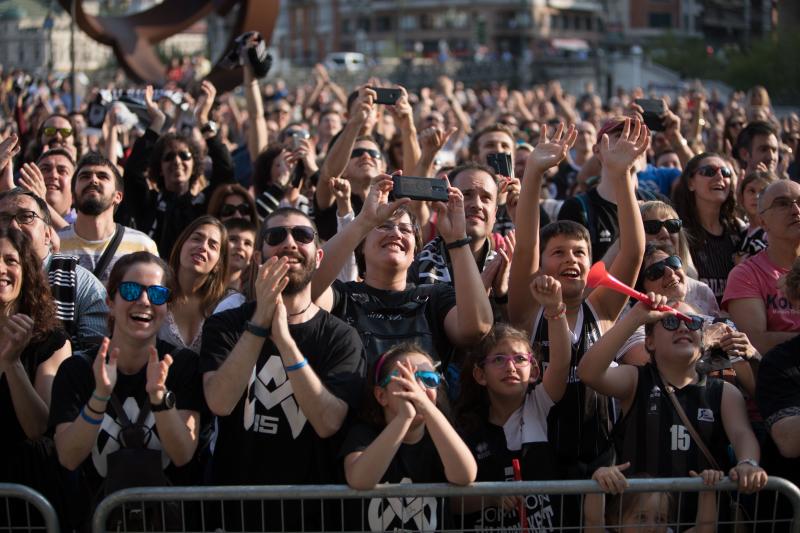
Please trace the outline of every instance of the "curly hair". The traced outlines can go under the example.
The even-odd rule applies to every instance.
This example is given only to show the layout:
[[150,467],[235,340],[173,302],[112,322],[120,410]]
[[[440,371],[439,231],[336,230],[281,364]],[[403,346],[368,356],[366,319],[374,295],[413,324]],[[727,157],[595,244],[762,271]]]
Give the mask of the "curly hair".
[[172,142],[181,142],[187,146],[192,155],[193,167],[189,182],[191,187],[202,176],[204,168],[202,160],[202,151],[200,147],[193,139],[178,133],[167,133],[159,137],[151,153],[148,169],[148,177],[155,182],[160,191],[165,191],[165,186],[164,177],[161,171],[162,158],[164,153]]
[[22,231],[11,227],[0,227],[0,238],[9,241],[19,255],[22,274],[22,283],[16,303],[16,312],[25,314],[31,317],[34,323],[32,335],[33,340],[40,341],[56,329],[61,328],[61,324],[56,315],[56,306],[51,291],[40,262],[34,254],[30,240]]

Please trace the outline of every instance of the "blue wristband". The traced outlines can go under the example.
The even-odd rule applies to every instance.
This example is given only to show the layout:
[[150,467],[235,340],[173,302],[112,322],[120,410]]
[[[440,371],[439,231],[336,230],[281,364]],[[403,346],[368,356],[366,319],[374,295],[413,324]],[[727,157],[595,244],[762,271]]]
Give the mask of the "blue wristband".
[[308,360],[304,358],[303,360],[298,363],[285,367],[285,371],[288,372],[294,371],[299,369],[307,365],[308,364]]
[[80,416],[88,423],[92,425],[98,425],[102,424],[103,420],[103,418],[99,419],[95,419],[90,417],[85,413],[83,407],[80,412]]

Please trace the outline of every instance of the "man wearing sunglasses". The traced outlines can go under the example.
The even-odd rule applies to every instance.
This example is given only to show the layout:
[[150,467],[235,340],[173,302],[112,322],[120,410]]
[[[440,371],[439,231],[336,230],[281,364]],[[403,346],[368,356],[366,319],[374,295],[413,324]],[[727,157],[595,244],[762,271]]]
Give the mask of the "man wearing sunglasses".
[[38,137],[39,147],[34,156],[38,157],[41,153],[54,148],[62,148],[68,151],[75,161],[79,156],[78,150],[75,143],[75,137],[73,127],[67,116],[57,113],[51,115],[45,120],[40,129]]
[[77,256],[80,265],[93,273],[97,278],[106,283],[111,270],[118,259],[124,255],[139,251],[146,251],[158,256],[158,250],[154,241],[142,232],[116,224],[114,220],[114,213],[122,198],[124,189],[122,177],[114,164],[98,153],[90,153],[79,161],[71,186],[78,214],[75,223],[59,231],[62,253]]
[[[312,303],[310,281],[323,256],[315,227],[307,215],[294,208],[279,208],[265,219],[257,244],[263,262],[258,271],[255,290],[256,300],[238,308],[213,315],[205,322],[200,360],[206,400],[210,409],[218,418],[218,434],[214,455],[212,481],[216,484],[297,484],[334,482],[336,459],[323,441],[339,430],[348,411],[357,405],[365,373],[361,342],[356,331]],[[297,519],[289,503],[286,528]],[[283,514],[277,508],[272,516]]]
[[758,201],[758,209],[769,245],[766,249],[735,266],[729,274],[721,305],[722,309],[728,311],[739,328],[745,331],[758,351],[763,354],[775,346],[794,337],[800,330],[800,310],[794,308],[780,288],[779,281],[789,270],[800,253],[800,185],[790,180],[780,180],[767,186],[762,192]]

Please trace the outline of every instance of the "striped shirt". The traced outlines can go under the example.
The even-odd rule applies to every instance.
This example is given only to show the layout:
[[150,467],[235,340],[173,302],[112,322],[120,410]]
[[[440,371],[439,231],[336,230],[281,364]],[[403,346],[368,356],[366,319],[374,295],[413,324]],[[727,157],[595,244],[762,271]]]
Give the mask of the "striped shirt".
[[[107,238],[95,241],[84,239],[76,234],[73,224],[58,232],[61,243],[60,249],[61,253],[78,256],[78,264],[93,273],[101,257],[113,238],[113,233]],[[114,255],[109,262],[103,273],[97,277],[105,284],[116,261],[124,255],[139,251],[146,251],[158,256],[157,246],[153,240],[144,233],[126,226],[124,235]]]

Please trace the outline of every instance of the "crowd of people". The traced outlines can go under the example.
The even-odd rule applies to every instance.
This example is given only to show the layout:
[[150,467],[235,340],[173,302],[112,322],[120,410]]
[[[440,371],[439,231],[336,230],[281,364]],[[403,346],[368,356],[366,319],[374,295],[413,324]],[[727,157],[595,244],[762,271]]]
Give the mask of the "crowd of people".
[[[505,86],[467,87],[442,75],[434,86],[411,91],[377,78],[348,92],[317,65],[310,82],[297,87],[261,82],[245,64],[243,87],[221,95],[211,83],[176,74],[167,89],[184,91],[181,105],[150,86],[140,92],[142,112],[133,121],[124,102],[107,103],[103,124],[87,124],[88,105],[69,106],[44,79],[19,88],[19,72],[4,73],[1,81],[0,200],[0,414],[8,431],[0,446],[0,481],[23,483],[41,491],[58,508],[65,530],[86,530],[96,502],[117,489],[133,486],[345,484],[363,490],[384,483],[594,479],[610,494],[624,493],[628,477],[700,477],[710,485],[729,475],[744,495],[764,488],[768,474],[800,481],[800,173],[795,159],[800,131],[798,116],[776,117],[763,86],[723,98],[696,85],[664,99],[665,111],[653,121],[641,106],[639,88],[602,100],[590,85],[583,94],[567,94],[557,81],[516,90]],[[634,525],[660,528],[677,519],[709,532],[728,511],[711,492],[672,510],[668,493],[605,502],[605,497],[418,499],[408,514],[381,498],[338,516],[351,529],[436,530],[462,522],[467,529],[490,530],[515,524],[537,532],[584,525],[600,531]],[[230,530],[310,529],[323,518],[290,503],[236,506],[223,527]],[[445,179],[446,201],[413,200],[394,192],[396,175]],[[589,268],[602,260],[611,275],[648,295],[639,303],[607,286],[586,287]],[[380,86],[400,90],[394,105],[375,103]],[[507,154],[508,170],[496,166]]]

